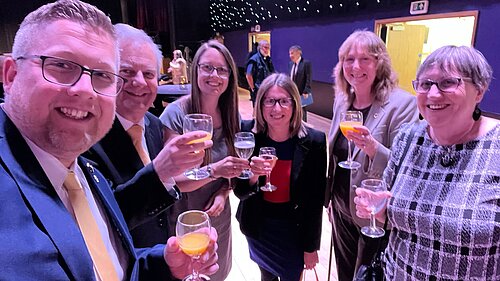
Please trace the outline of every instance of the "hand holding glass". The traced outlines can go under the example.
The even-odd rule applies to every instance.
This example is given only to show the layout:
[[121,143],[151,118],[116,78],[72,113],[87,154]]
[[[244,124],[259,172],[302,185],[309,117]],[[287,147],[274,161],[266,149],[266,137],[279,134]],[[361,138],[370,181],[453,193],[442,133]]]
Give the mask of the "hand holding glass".
[[352,152],[351,148],[352,140],[349,139],[347,135],[349,131],[355,131],[354,126],[359,126],[363,125],[363,114],[359,111],[347,111],[341,113],[340,129],[342,133],[348,141],[348,155],[347,160],[339,163],[338,164],[340,167],[348,169],[357,169],[361,167],[360,163],[352,160]]
[[271,172],[275,165],[277,160],[276,151],[274,147],[261,147],[259,151],[259,157],[264,159],[265,161],[269,163],[271,167],[270,168],[266,175],[266,184],[259,188],[263,191],[271,192],[276,190],[278,188],[270,183],[270,176]]
[[[186,133],[194,131],[203,131],[209,133],[206,137],[189,142],[194,143],[203,142],[212,138],[213,127],[212,118],[210,115],[202,114],[189,114],[184,117],[183,126],[183,133]],[[199,180],[204,179],[209,177],[210,175],[208,171],[196,168],[192,168],[183,173],[186,177],[192,180]]]
[[[253,152],[255,145],[255,139],[253,133],[249,132],[240,132],[235,134],[234,146],[237,154],[240,158],[248,160],[251,156]],[[244,169],[238,178],[243,179],[248,179],[252,177],[253,173],[248,169]]]
[[184,278],[183,281],[196,281],[211,280],[208,277],[198,272],[198,268],[195,264],[200,257],[208,248],[210,241],[210,236],[211,226],[208,214],[202,211],[195,210],[192,210],[181,213],[178,217],[176,227],[176,234],[180,248],[187,255],[191,257],[193,273]]
[[384,194],[387,189],[387,187],[384,181],[379,179],[366,179],[361,182],[361,187],[357,187],[364,189],[366,195],[362,198],[368,202],[368,207],[371,211],[370,212],[370,226],[365,226],[361,228],[361,232],[365,235],[372,238],[376,238],[384,236],[385,232],[383,228],[376,226],[376,222],[375,215],[383,209],[386,204],[387,200],[387,196]]

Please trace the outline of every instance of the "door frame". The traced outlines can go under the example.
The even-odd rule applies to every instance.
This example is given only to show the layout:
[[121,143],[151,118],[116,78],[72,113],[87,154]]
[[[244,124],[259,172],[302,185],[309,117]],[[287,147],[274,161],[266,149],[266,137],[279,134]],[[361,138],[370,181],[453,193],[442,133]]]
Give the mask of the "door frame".
[[261,31],[259,32],[249,32],[248,35],[248,52],[251,52],[252,50],[252,46],[254,42],[259,42],[258,37],[266,37],[266,41],[267,39],[269,43],[271,46],[271,41],[270,39],[271,35],[271,31]]
[[473,31],[471,39],[471,46],[474,46],[477,26],[477,23],[479,12],[478,10],[468,10],[470,11],[452,12],[448,13],[430,14],[404,17],[383,19],[375,20],[374,29],[375,33],[380,36],[382,27],[383,25],[388,24],[402,22],[435,19],[456,17],[463,17],[474,16],[474,24]]

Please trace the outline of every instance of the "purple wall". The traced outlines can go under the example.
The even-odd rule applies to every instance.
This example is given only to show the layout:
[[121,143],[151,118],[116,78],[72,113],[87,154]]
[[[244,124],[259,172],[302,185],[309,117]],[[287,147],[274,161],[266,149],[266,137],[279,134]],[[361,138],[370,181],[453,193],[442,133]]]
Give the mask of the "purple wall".
[[[271,31],[272,59],[278,71],[287,71],[288,49],[291,45],[297,44],[302,46],[304,57],[312,61],[313,69],[313,80],[332,83],[331,72],[337,61],[337,53],[338,49],[347,36],[357,29],[373,30],[375,19],[382,19],[409,16],[409,5],[388,11],[359,14],[355,16],[346,16],[339,18],[331,18],[313,19],[261,24],[262,30]],[[463,0],[431,2],[429,6],[429,14],[476,10],[480,11],[476,33],[475,47],[481,51],[493,68],[495,76],[500,75],[500,59],[497,54],[500,49],[500,38],[498,29],[500,28],[500,1],[492,0],[480,0],[476,1]],[[238,66],[245,66],[247,51],[248,30],[242,30],[224,33],[225,43],[232,53]],[[491,112],[500,113],[500,79],[494,79],[490,86],[490,91],[486,93],[481,106],[483,110]]]

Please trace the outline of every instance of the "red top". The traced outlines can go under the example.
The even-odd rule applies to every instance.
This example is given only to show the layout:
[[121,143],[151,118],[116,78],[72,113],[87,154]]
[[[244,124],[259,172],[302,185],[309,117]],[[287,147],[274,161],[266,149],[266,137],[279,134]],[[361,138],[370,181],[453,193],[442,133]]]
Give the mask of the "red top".
[[290,201],[290,180],[292,164],[292,160],[282,160],[278,159],[274,168],[271,173],[271,183],[278,188],[272,192],[263,192],[264,200],[269,202],[276,203],[285,203]]

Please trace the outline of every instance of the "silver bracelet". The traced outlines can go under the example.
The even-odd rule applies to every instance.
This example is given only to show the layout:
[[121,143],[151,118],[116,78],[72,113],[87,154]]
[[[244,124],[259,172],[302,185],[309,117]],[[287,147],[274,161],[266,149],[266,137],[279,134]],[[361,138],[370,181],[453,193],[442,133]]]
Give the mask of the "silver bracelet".
[[216,179],[218,178],[214,176],[214,171],[211,164],[207,164],[206,169],[209,174],[209,177],[212,179]]

